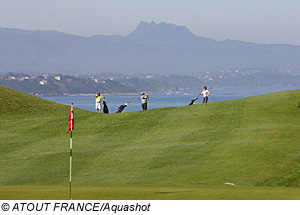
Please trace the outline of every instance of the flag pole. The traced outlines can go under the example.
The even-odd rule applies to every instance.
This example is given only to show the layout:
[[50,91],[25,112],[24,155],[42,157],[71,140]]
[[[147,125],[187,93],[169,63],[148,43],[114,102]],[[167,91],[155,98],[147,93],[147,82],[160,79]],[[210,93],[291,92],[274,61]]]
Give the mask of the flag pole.
[[72,176],[72,130],[70,133],[70,200],[72,200],[71,190]]
[[70,138],[70,200],[72,200],[72,191],[71,193],[72,189],[71,191],[72,179],[72,138],[73,122],[73,103],[71,103],[71,123]]

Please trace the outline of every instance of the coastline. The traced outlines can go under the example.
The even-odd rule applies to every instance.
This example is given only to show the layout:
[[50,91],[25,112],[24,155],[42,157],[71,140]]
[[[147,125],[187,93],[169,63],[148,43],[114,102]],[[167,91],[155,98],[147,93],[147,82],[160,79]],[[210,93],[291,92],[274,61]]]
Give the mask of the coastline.
[[[66,93],[59,95],[38,94],[36,94],[28,93],[28,94],[39,97],[66,97],[71,96],[69,97],[76,96],[93,96],[96,94],[94,93]],[[196,90],[202,91],[202,87],[198,87],[200,88],[180,89],[176,91],[164,91],[148,92],[148,94],[157,94],[161,93],[170,94],[175,94],[181,92]],[[251,88],[248,86],[239,86],[235,87],[231,86],[222,87],[216,86],[208,86],[208,89],[213,91],[215,90],[216,91],[230,89],[244,89]],[[268,86],[266,87],[253,87],[253,89],[265,89],[278,88],[278,91],[283,91],[279,89],[281,89],[285,90],[292,89],[299,89],[300,87],[294,86],[278,87],[280,86]],[[134,93],[103,93],[101,94],[105,96],[110,95],[139,95],[141,94],[136,92]]]
[[[103,93],[100,95],[139,95],[139,93]],[[66,94],[68,93],[65,94],[61,96],[94,96],[95,94],[96,93],[81,94]]]
[[[212,93],[209,99],[209,103],[214,102],[224,101],[231,100],[275,92],[295,89],[296,88],[251,88],[234,88],[213,88],[211,91]],[[172,93],[167,94],[166,92],[160,93],[156,93],[150,94],[150,98],[148,106],[148,109],[153,109],[171,107],[179,107],[183,106],[188,105],[190,101],[198,95],[199,90],[191,90],[190,92],[186,91],[180,91],[182,92],[175,91]],[[41,98],[54,102],[62,104],[67,105],[74,103],[76,108],[91,111],[95,111],[95,101],[94,94],[83,94],[75,95],[74,94],[67,96],[41,96]],[[128,94],[105,94],[105,98],[107,99],[107,103],[110,113],[114,113],[122,103],[123,104],[129,101],[133,101],[126,108],[125,112],[137,111],[141,111],[141,103],[139,94],[135,93]],[[201,99],[198,99],[197,104],[202,103]],[[299,87],[296,89],[300,89]]]
[[[66,97],[71,96],[69,97],[74,96],[93,96],[96,94],[94,93],[84,93],[86,94],[82,93],[83,94],[77,93],[65,93],[62,95],[55,95],[39,94],[34,94],[36,95],[30,94],[31,95],[39,97]],[[104,94],[100,94],[103,95],[139,95],[139,93],[102,93]],[[150,92],[153,93],[159,93],[157,92]]]

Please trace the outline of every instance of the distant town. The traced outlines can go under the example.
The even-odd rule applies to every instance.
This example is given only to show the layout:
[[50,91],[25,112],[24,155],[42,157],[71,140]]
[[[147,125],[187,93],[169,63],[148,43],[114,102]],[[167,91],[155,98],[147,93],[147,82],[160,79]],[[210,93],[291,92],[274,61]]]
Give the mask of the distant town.
[[300,87],[300,71],[293,70],[247,69],[240,70],[236,69],[225,70],[210,72],[203,72],[198,74],[182,75],[169,75],[147,74],[132,75],[116,74],[80,75],[68,75],[44,73],[40,74],[32,75],[25,73],[14,73],[10,72],[5,74],[0,74],[0,85],[33,95],[40,96],[54,96],[77,94],[91,94],[100,91],[106,94],[135,93],[139,93],[143,91],[154,92],[178,91],[202,88],[204,84],[211,88],[226,87]]

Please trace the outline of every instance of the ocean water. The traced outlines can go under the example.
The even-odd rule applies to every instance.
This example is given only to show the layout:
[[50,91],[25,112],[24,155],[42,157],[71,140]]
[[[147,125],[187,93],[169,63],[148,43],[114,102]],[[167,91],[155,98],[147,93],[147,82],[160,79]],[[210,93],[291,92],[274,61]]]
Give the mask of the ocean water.
[[[189,104],[190,100],[196,97],[198,93],[202,91],[201,89],[197,90],[193,90],[175,92],[157,93],[149,94],[148,109],[185,106]],[[215,102],[235,99],[269,93],[283,91],[287,90],[300,89],[298,88],[223,88],[215,89],[208,89],[212,93],[209,97],[208,102]],[[115,113],[119,106],[131,100],[131,102],[124,110],[124,112],[137,111],[142,110],[141,103],[140,95],[132,94],[128,94],[124,95],[104,95],[110,113]],[[82,109],[91,111],[95,111],[95,99],[93,95],[79,95],[74,96],[64,96],[42,97],[41,98],[58,103],[66,105],[70,105],[73,101],[75,107]],[[197,104],[202,103],[202,97],[200,96],[196,103]]]

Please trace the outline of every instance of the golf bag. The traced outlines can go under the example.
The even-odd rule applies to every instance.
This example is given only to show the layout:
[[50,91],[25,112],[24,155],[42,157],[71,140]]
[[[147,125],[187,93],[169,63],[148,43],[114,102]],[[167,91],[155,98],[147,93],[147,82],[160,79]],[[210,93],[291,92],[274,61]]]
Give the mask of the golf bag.
[[195,104],[196,101],[199,97],[199,95],[193,99],[189,102],[189,105],[191,105]]
[[103,113],[109,113],[108,107],[105,101],[103,101]]
[[122,113],[125,108],[131,101],[128,102],[123,105],[120,105],[117,111],[115,112],[118,113]]

